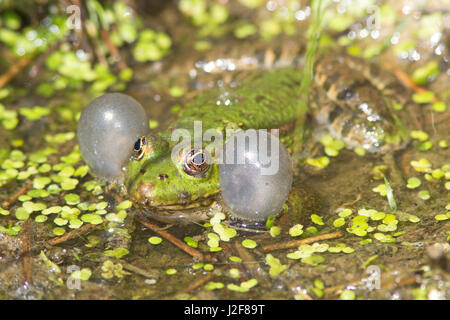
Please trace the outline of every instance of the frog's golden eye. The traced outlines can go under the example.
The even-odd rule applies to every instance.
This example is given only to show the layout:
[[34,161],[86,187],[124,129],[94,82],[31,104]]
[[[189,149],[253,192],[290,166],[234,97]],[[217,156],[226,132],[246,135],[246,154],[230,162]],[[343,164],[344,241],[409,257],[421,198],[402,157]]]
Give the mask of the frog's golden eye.
[[209,157],[206,151],[199,149],[194,148],[187,152],[184,158],[184,164],[183,168],[186,173],[192,176],[198,177],[202,177],[207,170],[209,169],[210,165]]
[[135,142],[134,146],[134,150],[133,148],[134,155],[133,156],[136,161],[139,161],[143,156],[145,152],[145,148],[147,141],[147,140],[146,136],[142,136]]

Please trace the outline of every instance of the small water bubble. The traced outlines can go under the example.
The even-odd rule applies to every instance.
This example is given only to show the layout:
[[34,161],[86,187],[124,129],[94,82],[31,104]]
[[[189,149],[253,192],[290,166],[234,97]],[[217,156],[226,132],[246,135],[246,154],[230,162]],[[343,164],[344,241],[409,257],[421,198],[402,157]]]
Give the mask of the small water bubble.
[[308,6],[305,8],[305,12],[306,16],[309,16],[311,13],[311,8],[312,7]]
[[49,29],[50,31],[51,32],[55,34],[56,34],[60,33],[60,29],[57,25],[53,24],[54,25],[51,25]]
[[41,39],[39,38],[37,39],[33,42],[33,43],[35,47],[39,47],[43,45],[44,43],[45,42]]
[[353,31],[348,32],[347,37],[351,40],[355,39],[356,37],[356,32],[352,30]]
[[37,32],[34,30],[32,30],[26,33],[26,35],[27,39],[30,40],[34,40],[37,36]]
[[414,61],[419,61],[421,57],[419,53],[415,50],[410,54],[410,59]]
[[278,4],[274,1],[268,1],[266,5],[266,8],[270,11],[274,11],[276,8]]
[[441,55],[443,53],[444,49],[445,48],[443,44],[442,43],[438,45],[434,51],[436,55]]
[[197,75],[197,71],[195,69],[191,69],[190,71],[189,69],[189,76],[191,79],[196,77]]
[[295,16],[296,20],[300,20],[301,21],[305,19],[306,17],[306,13],[304,11],[300,10],[298,10],[295,14]]
[[409,3],[405,4],[402,8],[402,13],[406,15],[410,14],[411,12],[412,7],[411,7]]
[[400,58],[403,59],[407,59],[409,57],[409,53],[405,51],[404,51],[400,53]]
[[22,47],[18,47],[16,51],[17,55],[22,56],[26,53],[26,50]]
[[380,34],[381,33],[377,30],[372,30],[370,34],[373,39],[375,39],[379,38]]
[[342,3],[338,5],[337,8],[337,12],[340,14],[344,14],[346,12],[347,8],[347,7],[346,3]]
[[398,43],[400,38],[400,34],[399,32],[395,32],[391,38],[390,40],[391,44],[396,44]]
[[82,49],[78,49],[76,52],[76,54],[77,58],[81,61],[87,61],[89,59],[89,55],[83,50]]
[[438,33],[433,34],[430,39],[430,40],[432,44],[432,46],[436,45],[440,40],[442,36],[442,33],[440,32],[436,32]]
[[366,29],[362,29],[360,32],[360,37],[362,38],[366,38],[369,34],[368,30]]

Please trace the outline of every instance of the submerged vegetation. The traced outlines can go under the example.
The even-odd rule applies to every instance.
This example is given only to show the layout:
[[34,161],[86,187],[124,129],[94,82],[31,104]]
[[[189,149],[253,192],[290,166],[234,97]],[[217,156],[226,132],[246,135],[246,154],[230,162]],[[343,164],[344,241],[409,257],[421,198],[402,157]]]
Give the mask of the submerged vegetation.
[[[450,230],[450,166],[448,154],[449,54],[448,13],[438,1],[429,8],[424,5],[390,1],[323,1],[323,18],[306,34],[312,18],[317,13],[318,3],[293,0],[256,0],[210,1],[205,0],[147,1],[39,1],[32,5],[19,1],[0,1],[0,194],[0,298],[41,298],[212,299],[447,299],[450,285],[448,269]],[[208,208],[209,218],[205,223],[176,223],[168,228],[138,215],[132,202],[115,187],[95,179],[80,154],[75,137],[75,128],[83,108],[93,99],[107,92],[125,92],[141,102],[150,118],[149,127],[153,133],[169,125],[186,103],[202,90],[221,85],[236,72],[271,68],[284,60],[291,62],[310,53],[318,57],[331,52],[337,56],[347,54],[360,57],[391,70],[410,92],[409,100],[419,104],[423,111],[425,126],[408,132],[411,143],[391,157],[371,154],[363,148],[346,149],[344,142],[322,131],[314,135],[315,145],[306,155],[301,168],[297,168],[293,186],[309,191],[306,197],[300,193],[291,195],[279,217],[269,217],[264,231],[256,233],[241,229],[227,219],[220,204],[215,202]],[[304,53],[306,45],[322,27],[317,49]],[[382,279],[379,288],[371,287],[371,267],[376,267]],[[396,104],[391,108],[400,110],[409,106]],[[313,65],[304,66],[301,58],[300,65],[312,72]],[[307,104],[315,97],[311,89]]]

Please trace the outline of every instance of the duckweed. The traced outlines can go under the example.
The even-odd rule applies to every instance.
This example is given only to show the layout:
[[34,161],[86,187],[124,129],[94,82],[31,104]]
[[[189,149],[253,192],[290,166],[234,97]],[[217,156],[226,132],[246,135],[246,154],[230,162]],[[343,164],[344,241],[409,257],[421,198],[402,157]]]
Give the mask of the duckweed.
[[327,155],[331,157],[336,157],[339,153],[339,151],[345,147],[345,143],[342,141],[338,140],[334,140],[329,134],[322,136],[321,140],[320,141],[324,147],[324,150]]
[[418,160],[419,161],[414,160],[410,162],[411,166],[418,172],[429,172],[432,166],[430,162],[427,159],[423,158],[422,158]]
[[51,183],[51,179],[47,177],[36,177],[38,178],[34,178],[33,183],[33,188],[38,189],[42,189],[46,187],[47,185]]
[[324,156],[322,157],[317,158],[313,159],[314,158],[308,158],[306,159],[306,163],[312,166],[319,168],[323,168],[329,165],[330,161],[330,160],[328,157]]
[[214,266],[211,264],[205,264],[203,267],[204,270],[206,271],[210,271],[214,270]]
[[438,214],[434,216],[435,220],[440,221],[444,221],[450,218],[450,214],[448,211],[447,214]]
[[84,268],[80,270],[76,270],[72,272],[71,277],[74,279],[78,279],[84,281],[88,281],[92,274],[91,270],[88,268]]
[[228,275],[232,278],[236,279],[240,277],[241,274],[240,273],[239,269],[235,268],[232,268],[228,270]]
[[83,222],[77,218],[73,218],[69,220],[69,228],[73,229],[77,229],[83,225]]
[[289,229],[289,235],[293,237],[296,237],[301,235],[302,233],[303,235],[303,225],[299,224],[297,224],[293,226]]
[[340,300],[355,300],[356,296],[355,292],[346,289],[345,291],[344,289],[340,295]]
[[345,219],[341,217],[342,218],[338,218],[333,221],[333,226],[337,228],[342,227],[344,224],[345,226]]
[[374,236],[375,239],[381,242],[394,242],[396,241],[395,238],[390,235],[381,233],[375,233]]
[[197,248],[198,246],[198,242],[196,241],[191,237],[188,236],[184,238],[184,241],[190,246],[194,248]]
[[30,214],[25,208],[21,207],[20,207],[16,209],[15,214],[16,218],[23,221],[23,220],[27,220],[29,218]]
[[275,226],[274,226],[270,228],[269,232],[272,237],[275,237],[281,234],[281,229],[279,227]]
[[288,266],[286,265],[282,265],[279,259],[275,258],[272,254],[267,254],[265,258],[265,261],[268,266],[269,264],[270,269],[269,270],[269,275],[274,278],[275,277],[276,277],[287,269]]
[[258,284],[258,281],[255,279],[250,279],[250,280],[242,282],[239,286],[235,284],[231,284],[233,283],[227,285],[227,289],[231,291],[234,291],[243,293],[247,292],[252,288]]
[[38,120],[44,116],[50,114],[50,110],[48,108],[44,108],[39,106],[36,106],[32,108],[20,108],[19,110],[19,114],[23,116],[27,119],[31,121],[35,121]]
[[57,236],[60,236],[62,235],[67,231],[63,228],[61,227],[57,227],[53,229],[53,233]]
[[76,194],[72,193],[71,193],[64,195],[64,199],[68,205],[75,205],[79,203],[80,201],[80,196]]
[[240,257],[234,256],[230,256],[229,259],[230,261],[238,263],[236,262],[242,262],[242,259]]
[[257,243],[253,240],[249,239],[244,239],[246,240],[243,240],[241,244],[242,244],[245,248],[252,249],[257,247]]
[[311,256],[303,258],[301,260],[302,263],[307,264],[312,266],[316,266],[324,262],[325,260],[325,258],[321,256],[317,255],[311,255]]
[[339,217],[344,218],[345,218],[351,215],[354,212],[350,209],[346,208],[338,211],[337,210]]
[[166,274],[169,275],[173,275],[177,273],[177,270],[173,268],[170,268],[166,270]]
[[421,180],[419,178],[415,177],[412,177],[408,179],[406,187],[410,189],[414,189],[419,187],[421,184]]
[[168,35],[162,32],[156,32],[151,29],[146,29],[140,33],[138,40],[133,50],[133,55],[136,60],[140,62],[152,61],[156,61],[161,59],[169,53],[172,42]]
[[360,147],[357,147],[352,150],[359,156],[364,156],[366,154],[366,150],[364,148]]
[[431,195],[430,197],[430,192],[427,190],[422,190],[418,192],[418,197],[423,200],[427,200],[430,199]]
[[101,269],[103,271],[101,275],[102,275],[103,278],[107,279],[111,279],[115,276],[120,279],[124,277],[125,275],[129,275],[130,273],[123,270],[123,266],[119,263],[115,264],[110,260],[105,260],[107,261],[104,261],[102,266]]
[[437,101],[432,104],[432,109],[436,112],[444,112],[448,109],[447,108],[445,103],[441,101]]
[[10,214],[10,211],[6,209],[4,209],[0,207],[0,215],[4,215],[5,216]]
[[112,250],[105,250],[104,253],[105,255],[119,259],[128,254],[129,254],[129,250],[125,248],[116,248]]
[[[131,208],[132,204],[133,205],[132,201],[128,200],[124,200],[126,201],[123,201],[117,205],[117,210],[125,210]],[[106,208],[107,204],[106,202],[103,203],[106,203],[106,207],[104,204],[102,204],[103,208],[102,209]],[[98,209],[100,209],[99,206]]]
[[162,242],[162,238],[155,236],[153,236],[149,238],[148,241],[150,243],[154,245],[158,245],[159,244]]
[[191,267],[195,270],[197,270],[203,268],[204,264],[205,263],[198,263],[196,264],[195,264]]
[[319,225],[324,225],[324,223],[321,217],[316,214],[312,214],[311,217],[311,221],[316,224]]
[[224,286],[225,285],[221,282],[215,282],[211,281],[209,282],[205,285],[205,289],[210,291],[218,289],[222,289]]
[[68,220],[61,218],[57,217],[59,218],[55,218],[53,221],[56,225],[61,226],[63,226],[67,224],[68,222]]
[[100,224],[104,221],[103,220],[99,215],[93,214],[85,214],[81,216],[81,220],[84,222],[96,225],[96,224]]
[[424,104],[432,102],[435,97],[434,93],[430,91],[424,91],[426,92],[418,93],[414,93],[412,96],[413,101],[419,104]]

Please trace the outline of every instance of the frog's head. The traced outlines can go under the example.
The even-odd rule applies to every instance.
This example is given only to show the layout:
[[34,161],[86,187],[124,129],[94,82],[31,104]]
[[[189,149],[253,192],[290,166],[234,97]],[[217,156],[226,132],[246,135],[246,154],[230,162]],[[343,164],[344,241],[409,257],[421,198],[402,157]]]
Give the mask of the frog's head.
[[178,156],[172,157],[172,146],[163,137],[150,135],[139,138],[134,147],[134,154],[127,168],[125,182],[129,195],[136,204],[145,207],[152,207],[168,209],[179,209],[191,207],[197,205],[219,191],[218,182],[218,169],[216,164],[209,164],[202,150],[189,147],[182,149]]

